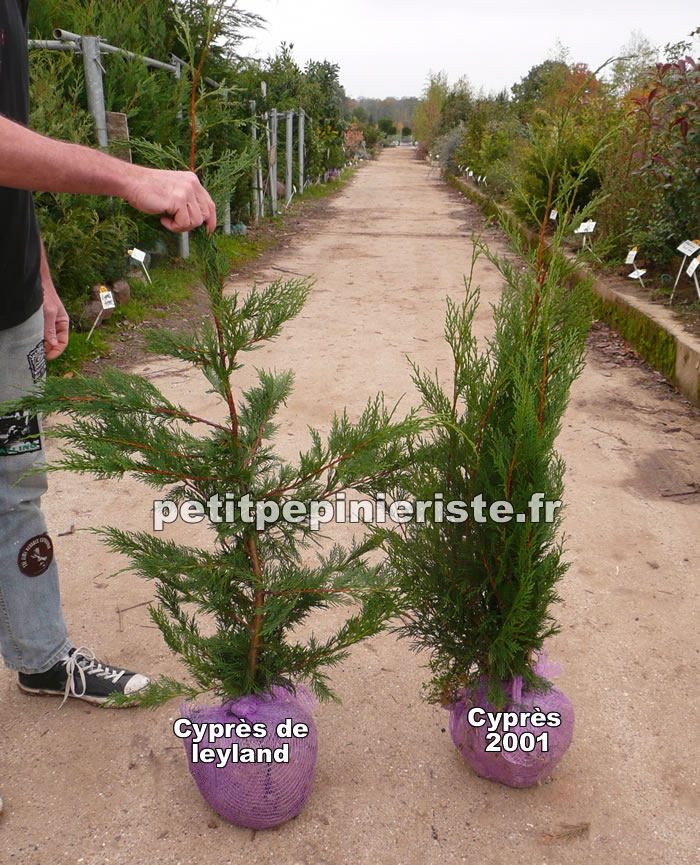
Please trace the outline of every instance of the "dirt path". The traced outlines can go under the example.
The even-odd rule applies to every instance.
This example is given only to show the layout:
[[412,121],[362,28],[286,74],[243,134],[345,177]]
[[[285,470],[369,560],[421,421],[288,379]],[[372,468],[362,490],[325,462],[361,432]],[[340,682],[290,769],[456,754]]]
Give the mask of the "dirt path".
[[[257,834],[228,825],[207,808],[188,775],[181,746],[170,732],[176,704],[153,713],[108,711],[20,695],[9,672],[0,672],[0,793],[6,802],[0,832],[0,861],[22,865],[151,865],[256,865],[406,865],[536,863],[681,865],[695,860],[699,840],[697,788],[699,495],[674,496],[700,481],[700,418],[649,370],[632,361],[603,330],[595,332],[585,373],[576,385],[559,444],[568,464],[566,527],[571,568],[562,585],[561,635],[552,641],[550,656],[564,664],[558,684],[574,702],[578,720],[573,745],[548,783],[519,792],[480,779],[469,771],[446,734],[447,713],[421,702],[422,659],[388,635],[358,647],[332,677],[344,705],[321,705],[316,714],[321,749],[314,791],[301,816],[283,827]],[[442,334],[445,295],[459,296],[471,256],[470,233],[482,225],[481,215],[450,190],[406,149],[391,150],[361,172],[329,208],[329,221],[315,235],[296,238],[258,277],[261,282],[287,274],[270,266],[316,276],[316,287],[302,316],[285,330],[280,340],[251,359],[258,365],[296,368],[296,388],[282,421],[282,449],[292,456],[307,443],[307,423],[326,430],[334,408],[357,413],[376,389],[393,399],[412,392],[406,353],[427,367],[449,369]],[[138,669],[177,675],[182,672],[140,606],[118,617],[116,610],[149,600],[151,587],[129,574],[108,578],[120,563],[84,532],[59,536],[71,528],[116,523],[135,529],[148,528],[151,493],[130,482],[117,483],[55,475],[45,504],[61,566],[66,612],[74,642],[96,646],[101,656]],[[168,394],[201,413],[213,406],[196,375],[157,358],[140,369]],[[483,337],[490,328],[489,304],[498,298],[501,277],[485,261],[477,266],[484,299],[477,323]],[[591,824],[587,838],[545,844],[543,833],[580,822]],[[483,234],[493,249],[508,250],[497,230]]]

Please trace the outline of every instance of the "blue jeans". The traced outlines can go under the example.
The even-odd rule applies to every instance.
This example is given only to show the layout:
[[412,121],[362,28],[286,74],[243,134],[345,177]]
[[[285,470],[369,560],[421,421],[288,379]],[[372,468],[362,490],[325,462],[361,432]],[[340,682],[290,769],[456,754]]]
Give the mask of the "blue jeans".
[[[38,419],[19,413],[0,415],[0,648],[6,667],[25,673],[45,672],[67,653],[70,646],[61,608],[57,567],[40,504],[41,497],[48,487],[45,473],[18,480],[36,464],[44,464],[45,457]],[[20,325],[0,332],[0,403],[17,398],[30,390],[45,374],[46,365],[43,342],[43,313],[41,309]]]

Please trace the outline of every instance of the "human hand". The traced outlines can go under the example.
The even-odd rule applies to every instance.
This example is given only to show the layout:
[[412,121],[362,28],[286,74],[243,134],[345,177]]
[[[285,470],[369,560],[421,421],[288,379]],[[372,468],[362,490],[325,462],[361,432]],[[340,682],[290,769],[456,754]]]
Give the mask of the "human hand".
[[216,210],[213,201],[193,172],[139,168],[124,197],[127,202],[140,211],[150,214],[163,214],[160,221],[168,229],[175,232],[189,231],[205,223],[210,234],[216,227]]
[[67,345],[69,336],[69,318],[61,301],[57,294],[50,275],[42,274],[44,329],[44,338],[46,357],[49,361],[61,355]]

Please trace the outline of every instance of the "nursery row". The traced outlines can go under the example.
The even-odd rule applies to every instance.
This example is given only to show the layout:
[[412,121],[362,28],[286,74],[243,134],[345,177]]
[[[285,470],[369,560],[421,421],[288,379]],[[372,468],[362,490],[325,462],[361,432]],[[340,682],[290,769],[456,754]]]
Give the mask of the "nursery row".
[[[413,127],[424,154],[431,150],[447,173],[460,174],[466,165],[491,195],[509,203],[520,217],[537,226],[547,217],[552,198],[569,176],[579,175],[582,179],[573,202],[572,230],[583,220],[595,219],[596,229],[590,239],[593,253],[603,263],[620,266],[631,247],[638,249],[638,263],[655,269],[669,294],[678,264],[678,247],[684,240],[700,238],[700,61],[693,59],[694,44],[691,40],[666,47],[660,61],[650,45],[636,45],[634,54],[593,72],[584,64],[570,64],[566,54],[533,67],[519,83],[495,96],[476,95],[464,79],[451,88],[443,74],[431,77]],[[560,121],[566,115],[569,121],[563,128]]]
[[[217,203],[220,222],[247,223],[264,211],[270,213],[277,197],[282,204],[306,181],[323,180],[345,164],[345,96],[335,64],[310,60],[302,70],[284,44],[276,56],[263,62],[239,58],[235,51],[243,36],[261,20],[221,0],[183,4],[170,0],[153,0],[131,5],[115,0],[99,3],[68,4],[53,1],[30,6],[32,108],[31,127],[47,135],[93,146],[104,146],[107,134],[114,153],[145,165],[196,170]],[[87,196],[41,193],[36,196],[37,211],[54,281],[69,313],[76,313],[94,285],[118,281],[130,267],[126,251],[134,247],[156,254],[177,253],[176,239],[163,230],[158,218],[141,215],[120,201]],[[98,72],[108,124],[93,116],[95,96],[84,69]],[[87,65],[82,38],[99,34],[98,65]],[[296,112],[293,125],[284,122],[288,111]],[[292,186],[277,183],[292,175]],[[360,152],[360,142],[354,141],[354,153]]]

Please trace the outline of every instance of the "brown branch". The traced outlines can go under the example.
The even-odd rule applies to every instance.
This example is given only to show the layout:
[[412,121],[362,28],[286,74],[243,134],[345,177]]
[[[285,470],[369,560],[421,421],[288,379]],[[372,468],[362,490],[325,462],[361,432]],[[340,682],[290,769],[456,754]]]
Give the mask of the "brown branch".
[[540,392],[540,403],[538,419],[538,432],[541,437],[542,432],[544,407],[544,399],[547,380],[547,371],[549,344],[549,333],[545,330],[545,338],[542,378]]
[[338,465],[342,462],[347,460],[367,444],[369,439],[362,442],[354,448],[348,453],[341,456],[314,471],[309,473],[294,483],[286,487],[280,488],[276,488],[266,493],[267,497],[283,495],[282,494],[296,489],[307,481]]
[[[227,357],[224,342],[223,331],[219,320],[214,308],[212,306],[212,315],[215,325],[217,336],[219,360],[224,377],[224,385],[225,395],[231,423],[231,431],[233,435],[236,446],[240,449],[241,445],[239,438],[239,429],[237,412],[229,379],[227,367]],[[219,291],[220,297],[223,297],[224,288],[223,281],[223,277],[219,273]]]
[[251,537],[247,542],[245,546],[252,565],[253,572],[258,582],[255,592],[254,602],[255,614],[251,628],[251,641],[248,658],[251,680],[254,680],[256,674],[260,641],[260,634],[262,629],[263,615],[262,609],[265,601],[265,595],[262,585],[262,569],[259,558],[255,538]]
[[[127,409],[142,414],[150,414],[171,416],[196,422],[201,423],[222,431],[228,432],[227,428],[210,420],[185,412],[174,409],[168,409],[164,407],[150,406],[146,407],[137,407]],[[104,398],[98,397],[67,397],[65,398],[59,398],[59,402],[96,402]],[[116,409],[125,408],[120,406],[115,406]]]
[[[280,596],[302,594],[352,594],[360,589],[344,588],[337,589],[310,589],[280,590],[279,591],[267,590],[264,595],[273,596]],[[363,591],[383,591],[384,587],[376,587],[368,586],[361,589]]]
[[104,442],[124,445],[140,451],[147,451],[166,454],[167,455],[179,458],[193,458],[197,456],[197,454],[184,454],[167,450],[161,450],[157,448],[136,442],[110,437],[105,437],[100,437],[100,442]]
[[265,428],[270,418],[271,410],[268,410],[260,426],[254,443],[248,456],[242,461],[242,469],[248,466],[257,452],[262,442],[262,439]]
[[486,570],[493,592],[501,609],[503,605],[497,591],[494,579],[487,561],[484,551],[480,549],[483,564]]
[[206,42],[192,82],[190,102],[191,135],[190,158],[190,169],[193,173],[195,169],[196,141],[197,134],[196,125],[196,119],[197,89],[201,75],[202,69],[208,53],[209,42]]
[[554,175],[554,167],[549,177],[547,202],[544,215],[541,226],[538,247],[538,259],[537,264],[538,282],[541,287],[546,277],[547,268],[543,268],[545,243],[545,232],[546,226],[551,210],[553,193]]
[[222,478],[215,476],[208,476],[200,477],[153,469],[148,469],[144,467],[138,467],[133,469],[134,472],[171,477],[186,481],[222,481]]
[[346,484],[340,484],[332,489],[319,494],[318,500],[325,500],[336,494],[345,490],[354,489],[360,486],[360,485],[379,478],[390,476],[392,472],[392,469],[386,469],[379,473],[367,476]]
[[201,417],[189,413],[176,410],[163,409],[151,409],[152,413],[168,415],[192,421],[192,422],[201,423],[224,432],[228,431],[226,427],[222,425]]

